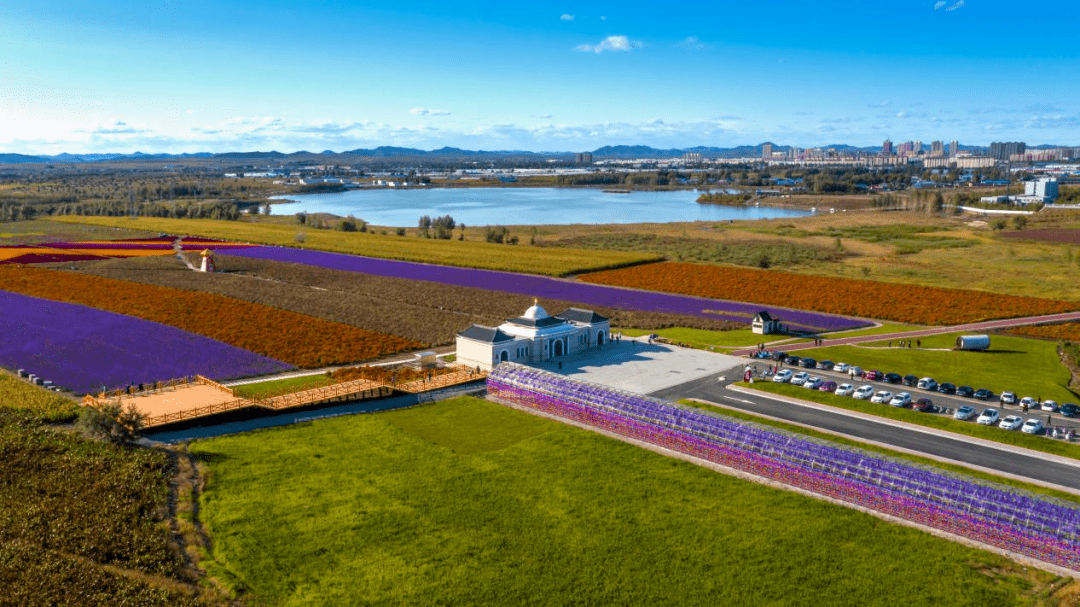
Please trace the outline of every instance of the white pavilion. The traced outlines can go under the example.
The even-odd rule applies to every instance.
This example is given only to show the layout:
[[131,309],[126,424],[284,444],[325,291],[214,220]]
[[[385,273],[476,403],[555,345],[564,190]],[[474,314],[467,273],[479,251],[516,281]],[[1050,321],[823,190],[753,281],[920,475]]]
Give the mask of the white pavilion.
[[610,340],[610,320],[590,310],[570,308],[558,315],[551,316],[535,302],[522,316],[508,320],[498,327],[473,325],[458,334],[456,341],[456,359],[458,363],[471,367],[477,366],[488,372],[500,362],[511,361],[525,364],[553,359],[603,345]]

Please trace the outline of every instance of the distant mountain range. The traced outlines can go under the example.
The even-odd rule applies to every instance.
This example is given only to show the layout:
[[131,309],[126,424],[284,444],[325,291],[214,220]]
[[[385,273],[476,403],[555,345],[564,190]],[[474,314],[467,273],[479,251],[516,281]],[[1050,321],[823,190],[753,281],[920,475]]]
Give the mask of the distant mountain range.
[[[84,154],[28,155],[13,153],[0,153],[0,164],[57,163],[89,163],[115,161],[141,161],[200,158],[201,159],[284,161],[308,158],[339,159],[344,161],[366,158],[388,159],[393,158],[407,159],[438,158],[442,159],[461,158],[486,158],[493,159],[520,158],[546,158],[573,159],[575,152],[537,152],[518,150],[484,151],[445,147],[429,151],[413,148],[381,146],[371,149],[358,149],[341,152],[326,150],[316,153],[305,151],[286,153],[276,151],[264,152],[259,151],[218,153],[148,154],[137,152],[131,154],[109,153]],[[591,151],[594,160],[609,158],[665,158],[680,157],[687,153],[699,153],[705,158],[756,158],[761,156],[764,143],[753,146],[748,145],[724,148],[703,146],[663,149],[640,145],[626,145],[606,146]],[[857,147],[845,144],[821,146],[845,153],[877,154],[881,152],[881,146]],[[787,152],[792,146],[772,144],[773,152]],[[960,145],[960,149],[966,151],[984,149],[978,146]],[[1029,149],[1047,149],[1059,146],[1045,145],[1029,146]],[[923,149],[929,152],[929,146],[924,145]]]

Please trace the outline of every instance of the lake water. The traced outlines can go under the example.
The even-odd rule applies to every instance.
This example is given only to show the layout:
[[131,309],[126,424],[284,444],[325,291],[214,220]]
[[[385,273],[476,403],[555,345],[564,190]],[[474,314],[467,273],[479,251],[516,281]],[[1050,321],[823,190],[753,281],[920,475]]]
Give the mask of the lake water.
[[291,215],[299,212],[330,213],[341,216],[351,215],[375,225],[414,227],[422,215],[434,217],[450,215],[458,222],[470,226],[503,225],[588,224],[768,219],[810,215],[810,211],[762,206],[727,206],[696,203],[699,192],[690,190],[663,192],[606,193],[598,189],[580,188],[459,188],[395,189],[374,188],[327,194],[291,195],[283,197],[296,203],[271,205],[274,215]]

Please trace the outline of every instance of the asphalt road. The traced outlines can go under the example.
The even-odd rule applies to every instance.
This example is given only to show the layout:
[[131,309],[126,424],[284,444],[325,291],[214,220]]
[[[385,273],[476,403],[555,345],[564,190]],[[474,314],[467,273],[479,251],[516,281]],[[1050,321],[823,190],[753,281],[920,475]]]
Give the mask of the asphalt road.
[[743,410],[842,434],[854,438],[897,447],[1026,479],[1030,479],[1080,492],[1080,461],[1073,465],[1009,450],[1009,446],[994,448],[971,442],[968,438],[960,435],[952,436],[925,432],[894,425],[891,420],[866,419],[832,411],[800,406],[772,398],[768,395],[749,395],[727,389],[725,382],[718,381],[717,376],[710,376],[654,392],[651,396],[672,400],[696,398]]

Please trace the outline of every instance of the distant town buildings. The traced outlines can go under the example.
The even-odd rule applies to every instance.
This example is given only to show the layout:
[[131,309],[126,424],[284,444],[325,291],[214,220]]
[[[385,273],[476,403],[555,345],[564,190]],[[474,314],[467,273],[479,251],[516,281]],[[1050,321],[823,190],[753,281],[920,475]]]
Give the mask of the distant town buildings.
[[944,147],[943,142],[939,140],[932,141],[930,156],[933,157],[940,157],[944,155]]
[[593,157],[591,152],[583,152],[575,154],[575,164],[581,164],[588,165],[593,163]]
[[772,144],[768,143],[762,145],[762,158],[769,161],[772,157],[773,152],[773,148]]
[[959,145],[958,141],[954,140],[949,144],[948,156],[952,157],[956,157],[959,153]]
[[990,148],[990,156],[997,160],[1009,160],[1012,155],[1023,154],[1027,148],[1024,142],[992,142]]
[[882,145],[882,156],[891,156],[893,153],[893,146],[892,142],[887,138]]
[[688,152],[683,155],[683,159],[686,163],[695,164],[702,162],[702,154],[695,152]]

